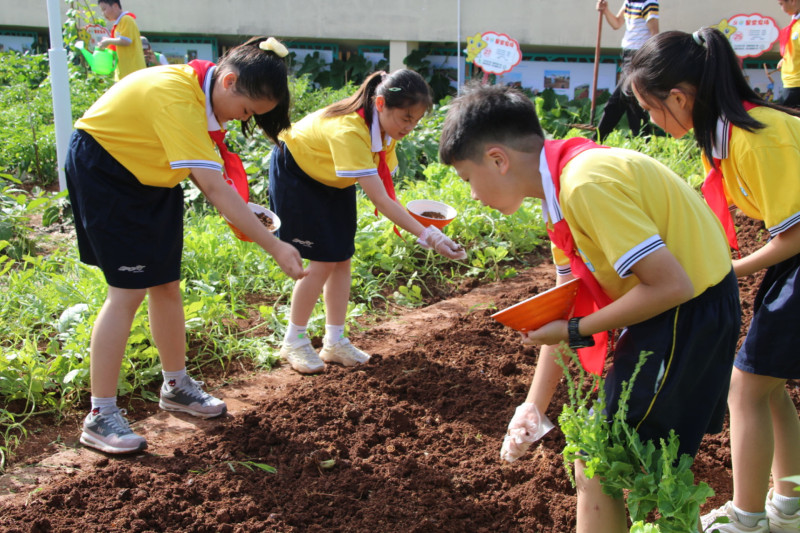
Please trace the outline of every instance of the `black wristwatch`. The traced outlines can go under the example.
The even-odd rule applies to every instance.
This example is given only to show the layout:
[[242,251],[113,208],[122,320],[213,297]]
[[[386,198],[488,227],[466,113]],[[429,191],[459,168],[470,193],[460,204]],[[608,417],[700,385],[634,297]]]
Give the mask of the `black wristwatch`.
[[569,348],[576,349],[594,346],[595,344],[594,340],[592,336],[581,336],[579,332],[579,322],[582,317],[572,317],[568,322]]

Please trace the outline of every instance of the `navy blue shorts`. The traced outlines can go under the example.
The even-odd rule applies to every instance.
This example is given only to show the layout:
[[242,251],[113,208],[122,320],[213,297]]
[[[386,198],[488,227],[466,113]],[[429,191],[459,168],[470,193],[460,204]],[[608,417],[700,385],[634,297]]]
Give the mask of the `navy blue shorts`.
[[183,189],[179,186],[168,188],[143,185],[137,178],[115,159],[89,134],[77,129],[72,135],[65,165],[66,181],[75,221],[80,259],[87,264],[99,266],[109,286],[130,289],[143,289],[179,280],[183,239]]
[[613,355],[613,364],[605,381],[608,414],[616,412],[623,381],[629,380],[643,350],[651,352],[635,381],[628,407],[627,422],[635,428],[643,441],[653,440],[657,447],[660,438],[668,439],[670,429],[674,429],[679,438],[679,454],[695,455],[704,434],[721,431],[726,409],[726,402],[733,362],[740,329],[741,313],[737,280],[732,270],[722,281],[691,300],[644,322],[625,328],[621,334]]
[[304,259],[323,262],[340,262],[351,258],[355,251],[354,241],[357,225],[356,191],[355,185],[342,189],[327,186],[311,178],[297,165],[285,144],[273,148],[270,160],[269,189],[270,209],[276,213],[282,222],[276,236],[296,247]]
[[769,267],[760,286],[754,301],[754,310],[752,320],[744,342],[737,355],[735,362],[736,368],[748,373],[786,379],[800,379],[800,318],[800,254]]

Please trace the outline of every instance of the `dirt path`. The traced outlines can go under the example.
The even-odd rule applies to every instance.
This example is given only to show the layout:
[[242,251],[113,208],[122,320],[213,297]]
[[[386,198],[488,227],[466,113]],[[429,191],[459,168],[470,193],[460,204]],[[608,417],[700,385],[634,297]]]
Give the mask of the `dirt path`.
[[[217,388],[217,393],[228,402],[231,414],[222,420],[202,421],[160,412],[133,425],[151,442],[147,454],[113,459],[77,446],[78,420],[55,454],[43,455],[35,464],[19,465],[0,479],[0,530],[10,532],[122,531],[231,532],[375,532],[562,532],[574,530],[575,491],[568,482],[560,453],[565,443],[559,429],[550,432],[521,460],[511,464],[499,462],[500,443],[515,407],[524,400],[535,363],[536,349],[521,346],[518,335],[489,318],[493,312],[553,286],[553,266],[548,264],[523,271],[517,278],[480,286],[462,295],[403,315],[352,336],[355,343],[374,355],[367,366],[351,370],[332,365],[321,376],[300,376],[284,368]],[[728,429],[705,439],[694,464],[698,479],[709,483],[717,494],[706,505],[706,511],[731,498]],[[740,280],[746,325],[757,278]],[[554,421],[565,398],[562,384],[547,414]],[[759,246],[756,227],[750,228],[747,246]],[[794,401],[800,405],[798,382],[789,382]],[[276,469],[273,474],[258,467],[265,464]]]

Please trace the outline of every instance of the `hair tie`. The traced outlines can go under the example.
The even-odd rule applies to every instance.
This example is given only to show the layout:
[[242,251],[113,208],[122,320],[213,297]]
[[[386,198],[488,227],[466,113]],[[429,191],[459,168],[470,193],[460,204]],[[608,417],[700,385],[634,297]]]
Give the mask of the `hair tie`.
[[692,37],[694,41],[697,45],[704,46],[705,48],[705,41],[704,37],[700,34],[700,30],[693,32]]
[[269,37],[268,39],[259,43],[259,47],[261,50],[270,51],[274,52],[277,55],[282,58],[287,56],[289,52],[287,48],[281,43],[273,37]]

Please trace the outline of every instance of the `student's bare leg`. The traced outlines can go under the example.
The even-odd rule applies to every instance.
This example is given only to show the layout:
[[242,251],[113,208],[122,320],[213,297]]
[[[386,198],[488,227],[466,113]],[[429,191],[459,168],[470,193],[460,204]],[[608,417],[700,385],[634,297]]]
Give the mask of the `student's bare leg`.
[[730,414],[730,426],[732,465],[734,485],[733,504],[743,511],[755,513],[764,511],[765,498],[768,490],[769,478],[775,444],[773,434],[770,400],[776,388],[783,385],[779,379],[748,373],[733,367],[728,403]]
[[614,498],[603,493],[599,478],[596,476],[591,479],[586,478],[584,474],[585,462],[578,460],[575,464],[575,472],[577,491],[577,533],[627,533],[627,517],[624,500]]
[[310,261],[307,268],[308,274],[303,278],[297,281],[294,286],[291,305],[290,319],[293,324],[300,326],[306,326],[310,318],[317,301],[329,276],[333,270],[336,263],[314,261]]
[[148,293],[148,308],[151,332],[159,354],[163,370],[169,372],[181,371],[185,366],[186,346],[185,322],[180,285],[180,281],[176,281],[149,288]]
[[326,323],[332,325],[344,325],[346,320],[346,316],[351,290],[351,259],[339,262],[332,263],[333,267],[329,276],[324,286],[324,295],[323,295],[326,311]]
[[780,479],[800,473],[800,420],[797,410],[786,389],[786,380],[780,380],[770,397],[770,405],[775,447],[772,466],[773,484],[777,493],[784,496],[791,497],[797,494],[794,490],[797,484]]
[[90,371],[92,396],[99,398],[106,398],[115,397],[117,393],[117,387],[122,361],[135,314],[146,294],[146,289],[124,289],[109,286],[105,301],[95,321],[92,332],[90,350]]

